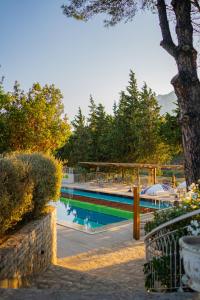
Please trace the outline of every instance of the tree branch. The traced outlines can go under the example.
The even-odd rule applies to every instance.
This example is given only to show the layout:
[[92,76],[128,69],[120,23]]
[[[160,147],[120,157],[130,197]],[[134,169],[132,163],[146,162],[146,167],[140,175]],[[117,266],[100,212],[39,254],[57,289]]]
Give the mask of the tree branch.
[[193,30],[191,16],[191,2],[187,0],[172,0],[172,6],[175,13],[176,19],[176,31],[178,42],[178,46],[181,47],[185,46],[193,48]]
[[199,13],[200,11],[200,3],[199,5],[198,0],[194,0],[190,2],[198,9]]
[[174,57],[176,57],[177,52],[176,50],[176,46],[173,41],[172,38],[170,30],[166,7],[165,0],[157,0],[157,8],[159,17],[160,25],[161,30],[163,39],[160,44],[168,53]]

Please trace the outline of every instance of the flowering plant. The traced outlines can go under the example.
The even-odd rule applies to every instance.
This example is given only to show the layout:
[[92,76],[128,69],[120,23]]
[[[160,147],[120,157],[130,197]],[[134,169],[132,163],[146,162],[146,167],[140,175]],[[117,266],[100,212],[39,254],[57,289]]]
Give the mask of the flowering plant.
[[[175,264],[170,262],[179,262],[179,250],[177,253],[178,245],[178,241],[180,237],[187,235],[200,236],[200,214],[191,215],[191,213],[190,217],[184,219],[180,218],[177,222],[173,223],[173,222],[164,229],[165,234],[172,232],[176,243],[171,242],[169,239],[168,243],[165,238],[166,244],[172,243],[170,247],[165,247],[161,248],[160,246],[163,242],[159,242],[159,239],[156,240],[154,247],[155,256],[144,265],[145,283],[146,288],[152,288],[152,283],[155,279],[160,282],[162,286],[171,288],[171,280],[169,275],[170,271],[175,277],[175,272],[177,274],[181,272],[181,265],[178,263],[175,270]],[[146,223],[145,226],[145,232],[147,233],[153,230],[153,229],[166,222],[174,219],[182,215],[186,214],[195,210],[200,209],[200,182],[197,184],[193,184],[189,187],[189,191],[182,196],[181,201],[177,201],[176,205],[168,209],[157,211],[155,211],[153,220]],[[157,237],[161,238],[162,230],[157,236]],[[159,255],[156,254],[158,251]]]
[[191,224],[187,227],[188,233],[189,234],[195,236],[196,236],[200,235],[200,222],[196,221],[198,220],[193,220],[189,223]]
[[[169,209],[161,211],[155,211],[154,214],[154,220],[150,221],[145,224],[145,233],[147,233],[162,224],[177,217],[192,211],[195,210],[200,209],[200,182],[199,180],[197,184],[191,184],[189,188],[187,193],[185,193],[181,199],[183,201],[179,202],[178,202],[177,206],[172,207]],[[195,220],[197,219],[200,223],[200,215],[195,215]],[[188,220],[186,220],[186,221],[188,225]],[[186,223],[182,224],[183,225]]]
[[189,186],[188,191],[184,196],[183,200],[188,201],[192,200],[196,200],[196,199],[200,198],[200,179],[197,184],[193,183]]

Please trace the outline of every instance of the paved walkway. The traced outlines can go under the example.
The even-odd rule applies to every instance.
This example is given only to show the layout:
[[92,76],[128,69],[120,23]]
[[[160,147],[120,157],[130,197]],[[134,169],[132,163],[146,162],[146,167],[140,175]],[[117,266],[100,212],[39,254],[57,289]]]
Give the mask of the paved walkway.
[[132,239],[132,226],[129,224],[100,233],[93,235],[88,234],[64,227],[58,225],[58,260],[57,265],[52,266],[38,277],[33,280],[30,287],[39,288],[64,289],[70,292],[90,292],[99,293],[97,292],[113,293],[117,291],[122,292],[129,292],[144,291],[143,265],[145,261],[144,245],[143,241],[137,242]]
[[147,300],[200,300],[200,294],[192,293],[149,294],[144,291],[143,265],[144,261],[144,246],[143,241],[137,242],[132,239],[132,229],[130,224],[101,233],[94,235],[90,235],[64,227],[58,225],[58,264],[51,267],[33,280],[28,289],[0,289],[0,300],[76,300]]
[[0,299],[3,300],[63,300],[148,300],[200,300],[200,294],[194,293],[168,293],[164,294],[156,293],[152,293],[150,294],[141,292],[137,292],[133,294],[129,292],[119,292],[117,291],[113,293],[108,292],[106,293],[99,291],[98,293],[86,292],[88,293],[72,292],[66,292],[66,290],[60,290],[48,289],[44,290],[28,289],[8,289],[6,290],[0,289]]

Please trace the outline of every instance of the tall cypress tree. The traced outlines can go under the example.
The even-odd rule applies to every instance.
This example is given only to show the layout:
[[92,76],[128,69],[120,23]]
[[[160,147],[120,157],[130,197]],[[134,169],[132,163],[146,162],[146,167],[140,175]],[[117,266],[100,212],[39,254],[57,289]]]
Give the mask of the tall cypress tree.
[[109,146],[109,137],[111,122],[112,118],[105,112],[105,107],[101,104],[96,105],[93,98],[91,97],[90,96],[89,115],[88,121],[89,139],[89,159],[91,160],[100,161],[104,161],[110,159]]
[[88,159],[88,145],[89,139],[88,130],[85,117],[82,113],[81,109],[79,106],[77,115],[75,116],[73,121],[72,122],[73,130],[74,128],[73,133],[70,137],[69,141],[67,143],[63,148],[59,150],[58,155],[59,156],[63,159],[67,159],[69,166],[73,166],[77,165],[78,162],[83,161],[87,161]]
[[127,161],[131,161],[136,160],[135,154],[135,150],[137,143],[137,129],[135,125],[136,118],[138,107],[138,97],[139,93],[136,80],[135,75],[133,71],[131,71],[130,74],[129,84],[125,93],[123,90],[120,94],[120,98],[118,106],[115,115],[114,125],[113,144],[115,151],[114,156],[114,160]]
[[[151,89],[147,87],[145,82],[139,96],[139,113],[137,122],[139,126],[138,127],[138,160],[146,161],[157,162],[162,159],[163,153],[159,147],[161,142],[159,131],[160,125],[161,124],[160,107],[158,104],[155,93],[153,93]],[[159,153],[157,150],[159,148]]]

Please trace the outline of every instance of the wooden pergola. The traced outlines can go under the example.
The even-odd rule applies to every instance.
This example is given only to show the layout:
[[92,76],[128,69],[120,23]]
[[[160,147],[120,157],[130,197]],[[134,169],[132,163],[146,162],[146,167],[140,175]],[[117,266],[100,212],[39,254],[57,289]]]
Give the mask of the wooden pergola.
[[[184,170],[184,169],[183,165],[167,165],[157,164],[135,163],[120,163],[114,162],[116,163],[108,162],[93,162],[85,161],[83,162],[79,162],[79,164],[84,166],[91,167],[98,169],[100,167],[118,168],[123,171],[123,169],[136,169],[137,171],[137,176],[138,186],[134,186],[133,191],[133,200],[134,198],[133,205],[134,220],[133,223],[133,237],[137,240],[141,239],[140,238],[140,215],[139,204],[141,196],[140,193],[140,171],[141,169],[145,169],[149,170],[149,175],[151,179],[151,183],[155,184],[156,182],[156,171],[157,169],[172,170]],[[172,185],[175,186],[175,182],[176,180],[174,174],[172,177]]]
[[[139,173],[141,169],[145,169],[149,170],[149,175],[151,179],[151,183],[155,184],[156,182],[156,177],[157,169],[174,170],[184,170],[184,166],[182,165],[166,165],[158,164],[138,163],[128,163],[108,162],[79,162],[79,164],[84,166],[91,167],[97,167],[95,168],[103,167],[118,168],[122,170],[127,169],[133,169],[137,170],[137,176],[138,182],[140,182],[140,178]],[[176,184],[175,183],[175,178],[173,175],[172,179],[172,183]]]

